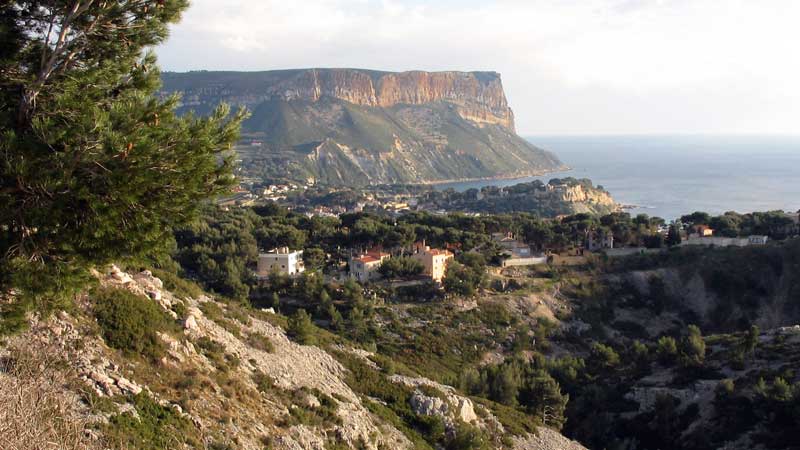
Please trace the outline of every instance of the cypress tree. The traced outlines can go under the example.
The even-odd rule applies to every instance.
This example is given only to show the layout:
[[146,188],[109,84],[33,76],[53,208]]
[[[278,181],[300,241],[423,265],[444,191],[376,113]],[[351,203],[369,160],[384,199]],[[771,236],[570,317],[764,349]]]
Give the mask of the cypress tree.
[[169,24],[177,21],[188,0],[120,1],[88,0],[59,0],[51,1],[9,1],[0,6],[0,232],[0,301],[4,320],[0,332],[19,327],[27,311],[52,309],[85,284],[89,268],[128,258],[147,258],[166,248],[173,227],[190,221],[200,201],[227,191],[232,183],[230,146],[236,141],[244,112],[229,114],[229,107],[221,106],[208,118],[175,115],[179,97],[159,98],[160,75],[154,57],[145,50],[165,40]]
[[666,240],[666,244],[670,247],[672,247],[680,244],[682,240],[679,229],[678,229],[677,225],[674,224],[669,227],[667,236]]

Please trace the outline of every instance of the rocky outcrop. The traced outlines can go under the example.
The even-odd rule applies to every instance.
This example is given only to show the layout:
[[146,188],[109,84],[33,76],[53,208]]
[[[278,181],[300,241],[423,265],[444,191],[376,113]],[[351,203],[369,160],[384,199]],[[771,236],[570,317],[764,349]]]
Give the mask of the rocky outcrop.
[[[453,387],[440,384],[428,379],[395,375],[390,378],[393,382],[416,388],[424,386],[431,388],[440,395],[435,396],[426,394],[419,390],[415,391],[410,400],[411,407],[417,414],[442,417],[450,426],[455,420],[467,423],[476,423],[478,419],[473,402],[468,398],[457,394]],[[489,413],[485,410],[484,416]]]
[[595,188],[587,188],[581,184],[569,185],[557,185],[555,186],[547,184],[548,192],[552,192],[562,201],[572,203],[582,203],[607,206],[616,207],[616,203],[609,193],[603,190]]

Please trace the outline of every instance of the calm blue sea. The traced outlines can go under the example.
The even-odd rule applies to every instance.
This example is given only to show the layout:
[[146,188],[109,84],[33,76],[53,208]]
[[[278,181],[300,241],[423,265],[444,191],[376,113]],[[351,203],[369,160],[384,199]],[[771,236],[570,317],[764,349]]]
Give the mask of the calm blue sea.
[[748,212],[781,209],[794,212],[800,208],[800,136],[685,135],[653,136],[534,136],[526,138],[533,144],[553,152],[573,170],[541,177],[532,177],[514,180],[467,182],[437,185],[439,189],[454,188],[459,191],[489,185],[505,186],[536,179],[546,181],[554,177],[570,176],[592,179],[594,183],[604,186],[618,202],[638,206],[630,212],[635,214],[641,212],[671,220],[684,214],[698,210],[718,214],[728,211]]

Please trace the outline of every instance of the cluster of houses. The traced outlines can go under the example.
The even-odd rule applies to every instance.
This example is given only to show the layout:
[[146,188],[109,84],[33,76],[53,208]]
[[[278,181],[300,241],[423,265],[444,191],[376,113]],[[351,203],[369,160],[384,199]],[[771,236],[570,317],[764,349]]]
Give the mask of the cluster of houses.
[[[552,255],[545,253],[537,253],[527,244],[519,240],[510,232],[492,234],[492,241],[502,248],[502,267],[545,264],[552,261]],[[296,276],[304,272],[303,251],[281,247],[259,255],[256,275],[260,278],[265,278],[276,272],[291,276]],[[702,224],[693,226],[688,230],[687,237],[680,245],[691,246],[741,247],[766,244],[769,237],[762,235],[752,235],[745,237],[727,237],[715,236],[712,228]],[[455,257],[450,248],[442,249],[430,247],[423,242],[413,243],[409,257],[420,262],[424,269],[423,274],[424,278],[437,283],[441,283],[448,265]],[[379,269],[392,255],[380,249],[376,248],[352,256],[349,261],[347,277],[363,283],[379,280],[382,276]],[[609,256],[622,256],[637,253],[648,253],[661,251],[661,249],[648,249],[635,247],[615,248],[613,232],[605,229],[593,229],[586,232],[585,244],[580,251],[603,252]],[[794,225],[794,234],[800,234],[800,214],[789,215]]]
[[[256,276],[263,279],[274,273],[279,273],[291,276],[297,276],[305,271],[302,250],[291,250],[285,246],[263,253],[259,253]],[[455,255],[449,250],[432,248],[423,242],[414,244],[409,257],[420,262],[423,267],[423,273],[424,277],[439,284],[444,277],[448,265]],[[349,277],[363,283],[377,280],[381,278],[379,269],[383,263],[391,258],[391,254],[385,252],[379,249],[373,249],[349,259]]]
[[694,226],[690,229],[686,240],[682,241],[680,245],[685,246],[694,246],[739,247],[743,247],[753,245],[762,245],[766,244],[768,240],[768,236],[762,235],[752,235],[745,237],[726,237],[714,236],[714,230],[706,225],[702,224]]
[[[448,265],[455,255],[449,250],[432,248],[423,242],[412,245],[412,251],[409,257],[420,262],[423,267],[423,273],[424,277],[436,283],[440,283],[444,277]],[[373,249],[350,260],[349,269],[349,277],[363,283],[376,280],[382,278],[379,270],[382,264],[387,260],[391,258],[390,254],[378,249]]]

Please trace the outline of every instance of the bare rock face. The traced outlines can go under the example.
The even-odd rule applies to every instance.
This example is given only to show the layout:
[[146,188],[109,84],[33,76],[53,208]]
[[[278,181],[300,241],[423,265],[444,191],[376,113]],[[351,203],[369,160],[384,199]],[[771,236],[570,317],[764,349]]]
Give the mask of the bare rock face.
[[[468,423],[478,423],[485,427],[481,422],[475,411],[475,406],[469,398],[459,395],[453,387],[441,384],[425,378],[413,378],[399,375],[395,375],[390,378],[394,382],[419,389],[423,387],[432,388],[441,394],[437,396],[427,395],[420,390],[416,391],[409,400],[414,412],[421,415],[438,416],[444,419],[446,426],[452,429],[456,421]],[[503,427],[498,423],[492,423],[492,428]],[[490,421],[494,418],[486,411]]]
[[444,400],[438,397],[434,397],[425,395],[420,392],[415,392],[410,399],[411,406],[415,413],[428,416],[446,416],[449,410],[448,405]]
[[[259,77],[257,82],[248,78],[233,85],[218,85],[204,86],[202,90],[188,90],[186,103],[199,102],[203,96],[223,96],[232,103],[255,107],[258,103],[271,99],[316,102],[325,97],[340,99],[356,105],[387,108],[397,105],[419,105],[440,101],[447,101],[458,106],[458,112],[464,119],[477,123],[498,124],[514,132],[514,115],[507,102],[499,73],[493,72],[434,72],[414,71],[394,73],[352,69],[306,69],[255,73],[249,77]],[[168,84],[171,79],[167,73],[165,80]]]

